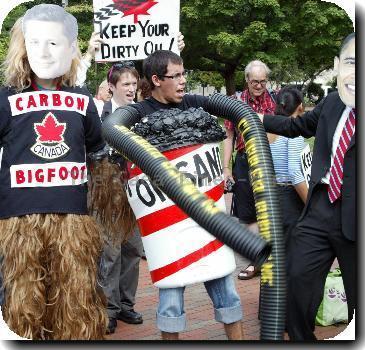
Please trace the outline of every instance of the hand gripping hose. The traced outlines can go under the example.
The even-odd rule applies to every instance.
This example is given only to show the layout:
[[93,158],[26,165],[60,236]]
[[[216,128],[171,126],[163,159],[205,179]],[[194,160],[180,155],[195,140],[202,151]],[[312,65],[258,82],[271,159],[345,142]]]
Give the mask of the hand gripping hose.
[[209,100],[207,112],[228,119],[234,123],[243,137],[248,158],[252,186],[254,194],[257,217],[260,234],[267,241],[271,243],[272,251],[271,255],[261,268],[261,295],[260,299],[261,325],[261,333],[260,338],[264,340],[282,340],[285,326],[286,287],[285,256],[281,211],[276,186],[276,181],[270,149],[264,128],[256,113],[246,104],[241,101],[232,99],[220,94],[214,94]]

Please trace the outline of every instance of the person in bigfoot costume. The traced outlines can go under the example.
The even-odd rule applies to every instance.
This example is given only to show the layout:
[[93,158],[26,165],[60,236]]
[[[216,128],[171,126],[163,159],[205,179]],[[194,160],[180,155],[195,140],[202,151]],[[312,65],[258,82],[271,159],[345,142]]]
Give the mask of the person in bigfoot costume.
[[12,30],[4,71],[6,86],[0,90],[0,227],[0,253],[4,258],[2,269],[5,291],[5,302],[2,309],[4,319],[12,331],[23,337],[32,339],[83,340],[103,339],[107,325],[104,296],[97,280],[97,268],[102,246],[102,236],[94,219],[87,215],[87,180],[86,153],[100,151],[105,145],[101,135],[101,123],[91,95],[85,90],[75,86],[77,68],[80,61],[80,54],[77,43],[77,20],[58,5],[41,4],[31,8],[15,24]]

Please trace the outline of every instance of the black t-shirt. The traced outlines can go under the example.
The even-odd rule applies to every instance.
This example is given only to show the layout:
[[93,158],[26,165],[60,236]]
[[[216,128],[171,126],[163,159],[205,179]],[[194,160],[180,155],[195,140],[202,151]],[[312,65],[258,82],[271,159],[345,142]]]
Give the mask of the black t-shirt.
[[35,91],[32,87],[19,93],[9,88],[0,89],[0,218],[5,218],[37,213],[64,213],[87,214],[87,172],[85,160],[87,152],[94,152],[103,148],[105,144],[101,136],[101,123],[92,97],[86,89],[64,87],[56,91]]
[[158,101],[155,98],[151,97],[137,103],[130,105],[138,110],[140,114],[141,118],[152,113],[157,111],[163,109],[177,108],[182,110],[186,110],[191,107],[197,108],[201,107],[205,110],[208,102],[208,97],[203,96],[199,95],[192,95],[186,94],[183,98],[181,103],[176,104],[174,103],[165,104]]

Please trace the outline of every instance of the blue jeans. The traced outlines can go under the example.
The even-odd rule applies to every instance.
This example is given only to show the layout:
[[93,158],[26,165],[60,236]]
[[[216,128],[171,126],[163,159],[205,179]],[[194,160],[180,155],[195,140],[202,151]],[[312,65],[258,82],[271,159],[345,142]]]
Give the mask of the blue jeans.
[[[242,319],[242,310],[239,296],[236,291],[232,275],[227,275],[227,276],[209,281],[203,283],[213,303],[214,308],[215,320],[222,323],[228,324],[236,322]],[[184,295],[185,287],[179,287],[175,288],[159,288],[159,303],[156,317],[157,321],[157,327],[162,331],[171,333],[184,331],[186,324],[186,315],[184,309]]]

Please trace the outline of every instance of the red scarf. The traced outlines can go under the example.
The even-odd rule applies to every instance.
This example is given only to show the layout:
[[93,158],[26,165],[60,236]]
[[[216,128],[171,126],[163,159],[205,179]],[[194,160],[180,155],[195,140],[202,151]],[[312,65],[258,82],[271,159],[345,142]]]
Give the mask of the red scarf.
[[261,95],[257,97],[253,98],[250,95],[248,89],[246,89],[241,95],[241,100],[246,103],[250,105],[250,106],[256,113],[269,114],[273,115],[275,110],[276,105],[273,99],[267,90]]

